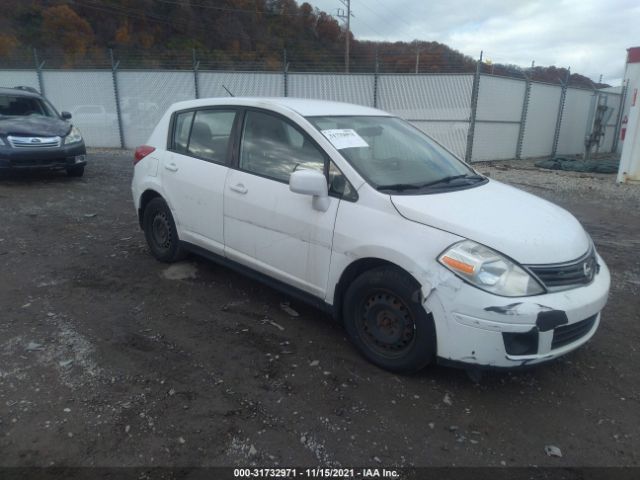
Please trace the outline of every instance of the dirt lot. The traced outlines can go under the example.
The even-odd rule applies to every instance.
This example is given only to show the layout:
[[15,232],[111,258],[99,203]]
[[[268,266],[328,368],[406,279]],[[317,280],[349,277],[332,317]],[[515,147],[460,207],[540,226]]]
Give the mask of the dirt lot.
[[[556,202],[573,212],[590,232],[613,273],[613,287],[600,331],[587,346],[557,363],[523,374],[490,374],[477,386],[462,371],[432,366],[416,376],[395,376],[366,363],[349,344],[341,327],[315,309],[291,302],[300,317],[292,317],[280,307],[288,299],[278,292],[196,257],[175,268],[156,262],[148,253],[133,210],[129,186],[132,168],[130,152],[93,151],[84,179],[69,179],[62,173],[0,177],[0,465],[167,466],[226,465],[397,465],[516,465],[593,466],[638,465],[640,460],[640,312],[640,187],[615,187],[613,175],[591,175],[535,171],[527,161],[516,168],[482,165],[479,170]],[[545,445],[558,446],[562,458],[546,456]]]

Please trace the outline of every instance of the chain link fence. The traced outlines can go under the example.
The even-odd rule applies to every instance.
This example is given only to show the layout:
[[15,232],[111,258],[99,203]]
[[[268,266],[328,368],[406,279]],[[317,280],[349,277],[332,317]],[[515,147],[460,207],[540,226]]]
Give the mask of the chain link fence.
[[[588,123],[601,97],[613,111],[606,124],[605,135],[599,147],[600,152],[615,151],[620,119],[619,110],[624,95],[574,87],[565,82],[558,85],[530,81],[525,75],[518,79],[483,73],[480,62],[470,73],[467,65],[450,65],[446,73],[428,73],[445,69],[442,65],[422,65],[426,73],[392,73],[393,68],[383,69],[384,61],[374,57],[371,72],[342,73],[322,71],[299,71],[304,65],[292,68],[284,51],[281,63],[238,62],[232,63],[205,61],[167,53],[158,58],[158,68],[135,69],[136,55],[124,55],[119,59],[100,51],[90,68],[66,68],[63,57],[55,56],[50,59],[34,50],[29,68],[24,58],[0,63],[0,86],[30,86],[44,93],[58,109],[71,112],[74,124],[82,131],[88,146],[132,148],[145,143],[158,120],[172,103],[187,99],[229,96],[277,97],[283,96],[341,101],[379,108],[404,118],[469,162],[477,161],[579,154],[584,152],[584,140],[590,127]],[[247,67],[259,67],[261,70],[247,71]]]

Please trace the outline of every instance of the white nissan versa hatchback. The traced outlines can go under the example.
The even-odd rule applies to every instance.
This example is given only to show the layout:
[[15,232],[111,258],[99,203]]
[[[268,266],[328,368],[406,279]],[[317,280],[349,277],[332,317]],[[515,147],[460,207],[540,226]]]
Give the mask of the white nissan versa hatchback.
[[598,327],[610,284],[610,273],[581,224],[568,212],[546,201],[478,174],[440,145],[403,120],[377,109],[341,103],[287,98],[230,98],[183,101],[169,107],[146,144],[136,149],[132,189],[135,206],[151,252],[159,261],[172,262],[188,250],[234,267],[327,310],[342,321],[351,340],[368,360],[391,371],[416,371],[434,360],[467,367],[515,367],[549,361],[573,350],[590,340]]

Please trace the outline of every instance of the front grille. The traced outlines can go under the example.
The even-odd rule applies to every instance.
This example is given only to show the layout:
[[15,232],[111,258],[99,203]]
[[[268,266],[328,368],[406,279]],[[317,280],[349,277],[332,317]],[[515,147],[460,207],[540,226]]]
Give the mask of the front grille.
[[596,259],[594,251],[590,250],[586,255],[574,261],[560,264],[536,265],[528,265],[527,267],[543,284],[549,291],[554,291],[571,288],[571,287],[590,283],[599,269]]
[[591,330],[597,318],[597,314],[596,314],[582,321],[573,324],[557,327],[554,331],[551,349],[556,349],[572,343],[587,335]]
[[8,136],[7,138],[11,147],[18,149],[33,149],[56,148],[61,147],[61,137],[57,136],[51,137],[34,137],[12,136]]

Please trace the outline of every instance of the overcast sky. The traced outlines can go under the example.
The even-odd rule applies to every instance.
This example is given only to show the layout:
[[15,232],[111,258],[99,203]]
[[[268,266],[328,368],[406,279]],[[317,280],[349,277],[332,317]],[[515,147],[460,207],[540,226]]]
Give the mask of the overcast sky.
[[[350,0],[353,16],[350,27],[357,39],[389,41],[410,41],[416,39],[441,42],[474,58],[483,50],[485,57],[496,63],[509,63],[528,68],[534,59],[537,66],[571,67],[572,72],[584,74],[596,81],[602,73],[604,81],[614,85],[620,84],[623,75],[627,47],[640,46],[640,0],[373,0]],[[340,0],[306,0],[313,5],[333,15],[343,6]]]

